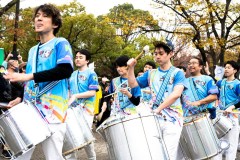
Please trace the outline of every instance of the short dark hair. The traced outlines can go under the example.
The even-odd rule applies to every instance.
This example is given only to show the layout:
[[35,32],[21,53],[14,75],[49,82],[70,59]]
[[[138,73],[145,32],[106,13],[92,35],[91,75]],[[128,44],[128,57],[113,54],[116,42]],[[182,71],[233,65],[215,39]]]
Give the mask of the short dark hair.
[[81,55],[82,54],[86,56],[86,60],[90,60],[91,58],[91,54],[88,50],[84,49],[79,49],[81,50],[78,50],[75,52],[77,55],[78,51]]
[[123,66],[127,66],[127,63],[129,59],[129,57],[125,55],[123,55],[119,57],[115,60],[115,66],[118,67],[116,66],[122,67]]
[[62,21],[60,12],[54,5],[50,4],[44,4],[39,6],[35,9],[34,18],[35,18],[39,10],[40,10],[45,13],[48,17],[52,17],[52,23],[57,26],[59,27],[55,28],[54,29],[53,34],[56,35],[61,27],[62,25]]
[[148,61],[143,65],[146,66],[147,65],[152,66],[153,70],[154,69],[156,68],[156,64],[152,61]]
[[2,65],[0,65],[0,68],[4,68],[4,69],[6,68]]
[[161,48],[161,46],[168,55],[171,51],[175,50],[174,49],[174,46],[172,42],[170,40],[166,39],[165,38],[165,42],[163,41],[155,41],[153,44],[156,50],[156,48]]
[[239,66],[238,63],[232,60],[231,61],[227,61],[224,65],[224,67],[228,64],[232,66],[236,71],[237,69],[236,75],[235,73],[235,77],[236,77],[239,70]]
[[184,72],[186,72],[186,67],[182,66],[176,66],[178,67],[176,68],[183,69]]

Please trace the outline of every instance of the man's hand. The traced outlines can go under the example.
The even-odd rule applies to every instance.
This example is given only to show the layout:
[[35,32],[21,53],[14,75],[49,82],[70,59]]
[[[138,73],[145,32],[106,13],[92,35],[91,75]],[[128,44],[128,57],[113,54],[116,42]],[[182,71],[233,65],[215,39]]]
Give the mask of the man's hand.
[[236,106],[232,105],[230,106],[225,110],[224,114],[227,115],[231,113],[233,113],[233,109],[235,109],[235,107]]
[[211,74],[209,70],[209,66],[207,61],[206,64],[204,67],[204,69],[207,75],[210,75]]
[[9,53],[6,58],[5,61],[8,61],[12,56],[13,58],[13,54],[11,53]]
[[132,94],[129,92],[127,88],[123,88],[119,89],[120,92],[127,96],[129,97],[127,98],[131,98]]
[[162,109],[160,109],[160,107],[157,108],[152,111],[157,114],[161,115],[162,113],[161,114]]
[[33,79],[33,74],[29,74],[17,73],[9,73],[5,75],[4,74],[4,78],[10,80],[12,82],[23,82],[28,81]]
[[68,102],[68,106],[69,106],[77,99],[75,94],[71,95],[71,96]]
[[18,58],[19,63],[23,63],[22,56],[20,54],[17,56]]
[[17,97],[17,98],[13,100],[8,103],[8,107],[10,108],[20,103],[21,103],[22,99],[19,97]]
[[201,105],[202,104],[198,101],[192,102],[189,102],[191,101],[187,102],[187,105],[191,106],[195,106],[196,107]]
[[137,63],[136,59],[132,58],[128,60],[127,65],[130,67],[134,67]]

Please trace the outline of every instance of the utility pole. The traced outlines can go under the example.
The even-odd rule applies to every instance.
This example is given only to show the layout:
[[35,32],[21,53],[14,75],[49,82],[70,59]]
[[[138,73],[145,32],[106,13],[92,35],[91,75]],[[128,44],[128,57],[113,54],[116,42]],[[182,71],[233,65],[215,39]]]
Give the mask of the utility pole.
[[17,45],[18,31],[19,14],[20,6],[20,0],[17,0],[16,5],[15,19],[14,32],[13,47],[12,53],[14,58],[17,58],[18,54],[17,53]]

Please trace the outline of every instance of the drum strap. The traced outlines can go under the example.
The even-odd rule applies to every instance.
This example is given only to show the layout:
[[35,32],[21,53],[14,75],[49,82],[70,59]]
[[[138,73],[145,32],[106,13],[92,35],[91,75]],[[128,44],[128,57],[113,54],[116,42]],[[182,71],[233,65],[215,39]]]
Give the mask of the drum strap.
[[40,91],[36,92],[37,93],[36,98],[38,98],[48,91],[50,90],[60,82],[62,80],[57,80],[59,81],[53,81],[49,83],[39,92]]
[[153,105],[153,109],[156,109],[158,107],[162,100],[164,92],[165,92],[167,85],[168,84],[172,73],[175,69],[175,67],[173,66],[171,66],[166,75],[163,81],[161,86],[160,87],[159,91],[156,97],[156,100]]
[[[57,80],[59,81],[53,81],[49,83],[39,92],[39,88],[37,83],[35,83],[34,88],[35,86],[36,99],[37,99],[45,93],[50,90],[60,82],[62,80]],[[33,56],[33,59],[32,63],[33,61],[32,65],[33,69],[32,68],[33,73],[36,73],[37,71],[38,60],[37,60],[38,58],[39,46],[42,44],[38,43],[36,51]],[[57,42],[57,40],[54,45],[55,47]]]
[[200,99],[197,93],[196,87],[194,82],[193,79],[194,78],[189,78],[190,87],[194,97],[197,102],[199,99]]
[[[170,79],[171,75],[176,68],[177,67],[171,66],[166,75],[161,86],[160,87],[159,91],[156,97],[156,100],[153,105],[153,109],[155,109],[160,105],[158,104],[162,103],[162,100],[164,93],[165,92]],[[176,120],[176,118],[175,118],[168,113],[168,112],[163,109],[162,112],[169,117],[171,122],[175,122]]]
[[[195,82],[194,82],[193,78],[189,78],[190,87],[194,97],[196,101],[200,100],[199,95],[201,94],[198,94]],[[203,105],[201,106],[203,106],[203,110],[207,108],[205,107],[209,105],[207,104]],[[201,108],[198,107],[200,111],[201,111]]]
[[226,92],[225,94],[226,81],[224,78],[221,83],[222,88],[221,92],[222,90],[222,101],[223,107],[225,107],[226,95],[225,97]]

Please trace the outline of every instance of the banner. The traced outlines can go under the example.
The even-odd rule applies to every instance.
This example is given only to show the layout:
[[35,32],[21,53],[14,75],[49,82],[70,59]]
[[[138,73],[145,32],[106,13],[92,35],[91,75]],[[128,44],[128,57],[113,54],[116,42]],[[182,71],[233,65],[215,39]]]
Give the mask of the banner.
[[0,48],[0,66],[4,60],[4,49],[2,48]]
[[216,65],[215,72],[214,70],[215,76],[216,81],[217,80],[221,80],[223,78],[224,74],[224,67],[223,67]]

